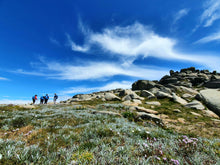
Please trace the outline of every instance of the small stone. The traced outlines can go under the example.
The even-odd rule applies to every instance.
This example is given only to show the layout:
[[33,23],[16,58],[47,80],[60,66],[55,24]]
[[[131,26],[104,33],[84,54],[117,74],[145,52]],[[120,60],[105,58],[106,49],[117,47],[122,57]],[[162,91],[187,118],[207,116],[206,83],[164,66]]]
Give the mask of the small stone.
[[173,112],[180,113],[181,113],[181,110],[178,109],[174,109]]
[[199,117],[201,117],[203,116],[199,114],[194,112],[189,112],[192,114]]
[[149,101],[151,102],[146,102],[146,104],[151,105],[160,106],[162,104],[160,102],[156,101]]

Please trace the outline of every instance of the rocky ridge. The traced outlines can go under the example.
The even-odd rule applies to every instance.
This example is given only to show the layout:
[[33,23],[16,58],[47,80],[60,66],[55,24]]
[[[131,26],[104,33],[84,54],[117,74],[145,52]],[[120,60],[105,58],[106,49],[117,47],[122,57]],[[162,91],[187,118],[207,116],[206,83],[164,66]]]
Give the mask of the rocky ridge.
[[[158,121],[162,123],[177,122],[185,123],[185,119],[181,118],[177,118],[175,122],[166,115],[166,109],[163,110],[165,112],[157,111],[158,107],[163,105],[164,100],[168,100],[170,102],[174,102],[178,107],[172,110],[172,114],[184,113],[181,111],[185,111],[185,107],[186,108],[197,111],[188,113],[196,118],[203,116],[207,116],[211,118],[219,118],[220,114],[220,74],[215,71],[211,72],[207,70],[197,70],[193,67],[189,67],[191,68],[181,69],[180,72],[176,71],[170,70],[170,75],[165,75],[158,81],[143,80],[139,80],[133,83],[131,89],[117,89],[105,91],[96,92],[89,94],[78,94],[74,96],[71,99],[61,102],[67,104],[74,104],[82,102],[94,101],[98,100],[104,103],[114,101],[118,103],[128,107],[131,112],[136,112],[137,117],[145,120],[149,120],[147,119]],[[198,110],[201,114],[196,114]],[[115,113],[109,112],[110,115]],[[107,110],[103,113],[107,114]]]

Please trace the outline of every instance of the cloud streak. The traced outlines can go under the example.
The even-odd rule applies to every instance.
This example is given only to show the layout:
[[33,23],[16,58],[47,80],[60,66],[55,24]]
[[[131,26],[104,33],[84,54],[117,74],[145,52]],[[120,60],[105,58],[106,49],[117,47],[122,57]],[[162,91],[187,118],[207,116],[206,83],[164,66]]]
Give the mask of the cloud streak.
[[[187,54],[179,52],[174,48],[177,44],[177,40],[168,37],[164,37],[157,34],[148,26],[147,26],[146,26],[137,22],[131,25],[123,27],[117,26],[103,29],[101,32],[92,32],[92,30],[87,30],[87,42],[81,47],[83,48],[87,47],[86,51],[88,54],[90,50],[94,45],[101,49],[106,56],[110,54],[118,58],[121,62],[121,66],[128,66],[133,65],[134,60],[140,57],[146,58],[149,57],[155,57],[159,59],[176,61],[182,62],[182,61],[195,63],[200,65],[207,66],[212,69],[212,68],[216,68],[220,69],[218,65],[214,62],[209,61],[209,59],[215,59],[220,60],[214,56],[202,56],[195,53],[191,53]],[[179,19],[188,13],[185,8],[179,12],[179,16],[175,19]],[[74,43],[73,41],[70,42]]]
[[219,19],[220,19],[220,0],[208,0],[204,5],[204,11],[201,16],[200,20],[201,24],[203,24],[204,27],[208,27],[212,25],[213,23]]
[[42,64],[40,69],[39,65],[38,68],[40,70],[44,70],[44,72],[32,72],[26,71],[19,69],[17,71],[13,71],[14,73],[28,75],[37,76],[41,76],[46,77],[50,79],[67,80],[101,80],[110,78],[113,76],[121,75],[131,77],[143,78],[152,79],[158,79],[163,75],[168,73],[168,70],[167,70],[163,68],[143,68],[135,65],[123,66],[116,62],[90,62],[79,65],[73,65],[55,62],[43,61],[41,60]]
[[0,77],[0,82],[1,80],[6,81],[10,79],[4,77]]
[[180,9],[182,10],[178,11],[174,18],[173,24],[175,24],[182,18],[188,14],[189,10],[190,9],[185,9],[187,8],[183,9]]
[[110,90],[118,88],[126,89],[130,89],[133,82],[125,81],[120,82],[116,81],[109,83],[103,86],[95,87],[73,87],[63,91],[59,92],[61,95],[74,94],[81,93],[79,94],[84,93],[88,93],[98,91],[103,91]]
[[208,36],[204,37],[199,40],[194,43],[196,44],[201,43],[203,43],[201,44],[206,43],[214,41],[219,41],[220,39],[220,30],[219,32],[211,34]]

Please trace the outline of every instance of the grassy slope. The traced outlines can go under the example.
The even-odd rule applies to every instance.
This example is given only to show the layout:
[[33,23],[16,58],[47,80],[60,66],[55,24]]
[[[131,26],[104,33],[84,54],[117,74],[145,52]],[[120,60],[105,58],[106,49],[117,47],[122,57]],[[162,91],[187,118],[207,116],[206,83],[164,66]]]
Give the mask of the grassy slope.
[[[147,121],[134,120],[135,115],[127,111],[127,107],[122,106],[121,104],[110,102],[110,104],[96,105],[101,103],[100,101],[92,102],[81,102],[85,106],[69,105],[43,106],[39,106],[35,109],[26,109],[15,106],[10,106],[0,107],[0,164],[69,164],[74,161],[80,164],[179,164],[216,164],[220,163],[220,143],[219,134],[213,134],[210,138],[199,137],[195,138],[195,132],[183,136],[184,130],[179,130],[179,134],[170,129],[164,129]],[[178,104],[170,102],[169,104],[166,100],[161,100],[162,106],[154,108],[160,112],[167,114],[170,118],[175,119],[179,117],[185,118],[188,115],[186,127],[191,122],[200,122],[205,119],[208,123],[212,121],[208,118],[196,118],[188,113],[189,109],[185,109],[181,108],[185,111],[177,116],[170,113],[169,109],[178,108]],[[91,108],[96,106],[96,110],[107,110],[121,113],[125,117],[118,117],[95,114],[90,113],[95,110]]]

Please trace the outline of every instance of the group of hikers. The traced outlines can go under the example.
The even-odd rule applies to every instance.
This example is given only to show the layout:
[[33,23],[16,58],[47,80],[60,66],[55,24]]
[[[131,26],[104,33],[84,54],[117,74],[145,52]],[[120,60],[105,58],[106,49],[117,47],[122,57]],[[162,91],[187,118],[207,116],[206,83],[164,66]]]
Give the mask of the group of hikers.
[[[40,104],[47,104],[47,103],[49,99],[49,95],[47,93],[45,96],[41,96],[40,99]],[[56,100],[58,99],[58,96],[55,92],[53,100],[54,104],[56,104]],[[34,95],[32,98],[33,103],[34,105],[37,99],[38,101],[37,96],[39,95]]]

